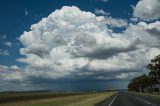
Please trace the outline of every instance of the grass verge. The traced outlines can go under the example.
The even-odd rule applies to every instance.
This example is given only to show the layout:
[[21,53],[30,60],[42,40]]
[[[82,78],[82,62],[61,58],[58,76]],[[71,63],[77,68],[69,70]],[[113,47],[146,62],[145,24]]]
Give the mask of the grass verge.
[[80,95],[80,94],[68,96],[60,97],[52,98],[40,99],[36,100],[22,101],[7,103],[1,103],[0,106],[93,106],[97,104],[97,103],[102,101],[111,96],[116,93],[114,92],[104,92],[102,93],[92,93]]
[[145,93],[135,92],[130,92],[132,93],[139,94],[137,95],[149,96],[153,97],[158,98],[160,99],[160,94],[156,94],[152,93],[154,94]]

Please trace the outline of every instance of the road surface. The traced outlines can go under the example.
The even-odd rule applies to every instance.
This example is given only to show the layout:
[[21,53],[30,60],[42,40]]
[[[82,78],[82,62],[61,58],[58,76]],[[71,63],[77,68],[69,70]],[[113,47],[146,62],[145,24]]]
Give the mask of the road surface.
[[160,99],[158,98],[153,97],[149,96],[138,95],[138,94],[127,92],[120,92],[116,94],[111,97],[103,102],[97,105],[98,106],[160,106]]

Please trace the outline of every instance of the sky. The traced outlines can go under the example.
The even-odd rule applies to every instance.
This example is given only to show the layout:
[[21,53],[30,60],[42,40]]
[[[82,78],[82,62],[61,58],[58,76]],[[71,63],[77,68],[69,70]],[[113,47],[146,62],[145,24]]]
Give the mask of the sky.
[[40,90],[67,91],[84,91],[114,89],[126,89],[128,84],[131,79],[139,75],[146,74],[150,71],[145,68],[150,62],[150,60],[160,53],[160,0],[0,0],[0,91],[17,91]]

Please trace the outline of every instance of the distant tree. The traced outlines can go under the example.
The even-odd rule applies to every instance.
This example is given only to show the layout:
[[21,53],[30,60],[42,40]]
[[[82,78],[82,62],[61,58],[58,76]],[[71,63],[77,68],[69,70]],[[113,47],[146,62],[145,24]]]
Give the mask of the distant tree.
[[146,75],[144,75],[136,77],[133,79],[131,81],[128,85],[128,90],[132,91],[143,92],[149,92],[149,93],[154,91],[158,91],[159,94],[160,92],[160,55],[157,56],[151,60],[151,63],[147,65],[147,67],[150,71],[148,76]]
[[150,77],[146,75],[142,75],[144,76],[140,76],[141,85],[143,92],[148,92],[148,93],[152,92],[152,81]]
[[156,56],[156,57],[152,59],[150,64],[148,64],[147,68],[151,70],[151,73],[150,71],[149,75],[151,78],[153,82],[153,84],[158,86],[158,92],[160,92],[160,55]]
[[134,77],[136,78],[132,79],[128,86],[128,87],[130,91],[143,92],[151,92],[152,90],[151,91],[152,87],[151,84],[152,86],[152,80],[150,79],[151,78],[146,75],[141,75],[143,76]]
[[156,73],[155,71],[151,71],[150,70],[149,75],[150,78],[152,83],[151,87],[152,85],[152,90],[155,91],[156,91],[156,84],[158,84],[157,80]]

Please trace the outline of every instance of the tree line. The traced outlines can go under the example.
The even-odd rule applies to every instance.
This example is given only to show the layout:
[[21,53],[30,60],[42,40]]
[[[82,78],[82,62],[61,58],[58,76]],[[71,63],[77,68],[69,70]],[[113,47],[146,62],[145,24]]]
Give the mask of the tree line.
[[149,69],[150,70],[147,76],[146,74],[133,78],[129,84],[128,85],[128,90],[131,91],[141,92],[150,93],[156,92],[160,93],[160,55],[159,55],[155,57],[151,60],[150,64],[147,65],[147,69]]

